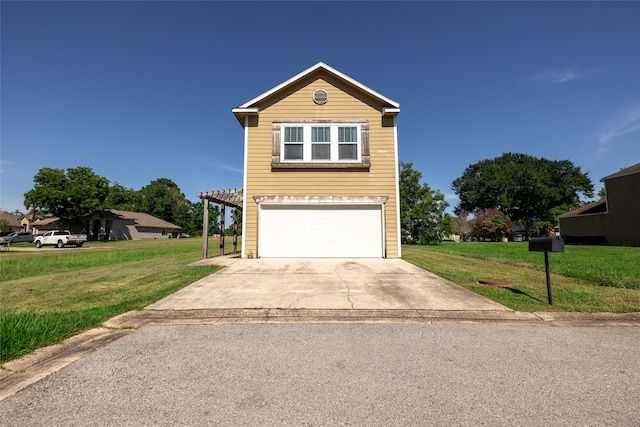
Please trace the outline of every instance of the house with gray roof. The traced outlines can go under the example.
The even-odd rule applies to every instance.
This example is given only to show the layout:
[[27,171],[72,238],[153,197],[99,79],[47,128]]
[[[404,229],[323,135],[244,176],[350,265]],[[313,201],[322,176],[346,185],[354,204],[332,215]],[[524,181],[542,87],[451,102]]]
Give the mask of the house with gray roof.
[[175,233],[183,229],[179,226],[145,213],[108,209],[96,213],[89,218],[88,225],[89,229],[85,229],[82,225],[70,226],[62,226],[59,218],[49,218],[37,220],[31,224],[34,233],[42,233],[52,230],[56,230],[61,227],[68,228],[73,232],[79,232],[88,234],[89,240],[125,240],[158,239],[170,238]]
[[12,213],[7,211],[0,211],[0,231],[3,232],[24,231],[23,226],[22,228],[21,220],[24,216],[24,215]]
[[117,210],[115,209],[107,209],[94,215],[90,221],[89,240],[125,240],[156,239],[171,238],[174,232],[178,232],[183,228],[146,213]]

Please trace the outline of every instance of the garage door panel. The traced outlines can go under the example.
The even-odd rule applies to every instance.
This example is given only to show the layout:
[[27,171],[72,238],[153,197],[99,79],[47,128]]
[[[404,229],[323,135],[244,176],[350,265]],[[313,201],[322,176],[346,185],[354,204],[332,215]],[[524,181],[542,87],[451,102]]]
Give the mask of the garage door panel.
[[382,220],[382,210],[380,205],[346,206],[268,206],[262,205],[260,215],[259,256],[267,257],[383,257]]

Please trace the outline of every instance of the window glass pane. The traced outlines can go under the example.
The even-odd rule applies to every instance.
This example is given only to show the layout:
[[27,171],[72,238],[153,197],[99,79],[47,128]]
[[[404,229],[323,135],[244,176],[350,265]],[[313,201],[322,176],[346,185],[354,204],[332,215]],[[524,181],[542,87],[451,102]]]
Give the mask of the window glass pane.
[[315,160],[329,160],[330,158],[330,144],[312,144],[312,159]]
[[338,142],[357,142],[357,127],[339,127],[338,130],[339,139]]
[[312,142],[330,142],[330,127],[312,127]]
[[303,144],[284,144],[284,160],[303,160]]
[[303,142],[303,127],[285,127],[284,132],[285,130],[284,141],[285,142]]
[[357,144],[339,144],[339,160],[358,160],[357,151]]

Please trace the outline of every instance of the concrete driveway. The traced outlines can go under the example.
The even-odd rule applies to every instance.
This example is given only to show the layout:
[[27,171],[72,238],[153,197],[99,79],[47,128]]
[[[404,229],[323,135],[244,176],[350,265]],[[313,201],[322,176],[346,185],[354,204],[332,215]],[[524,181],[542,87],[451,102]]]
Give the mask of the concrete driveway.
[[400,259],[264,259],[214,258],[205,262],[227,262],[228,266],[147,307],[148,310],[176,310],[242,308],[324,309],[406,309],[443,310],[505,310],[509,309],[404,261]]

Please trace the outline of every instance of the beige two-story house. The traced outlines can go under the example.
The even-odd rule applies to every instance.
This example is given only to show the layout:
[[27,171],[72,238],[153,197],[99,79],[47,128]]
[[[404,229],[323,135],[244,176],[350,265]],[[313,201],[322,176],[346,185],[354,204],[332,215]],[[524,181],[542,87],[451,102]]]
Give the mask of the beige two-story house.
[[244,130],[244,160],[242,257],[353,257],[398,258],[401,254],[400,244],[398,170],[398,144],[396,118],[400,110],[399,104],[324,63],[318,63],[232,110]]

